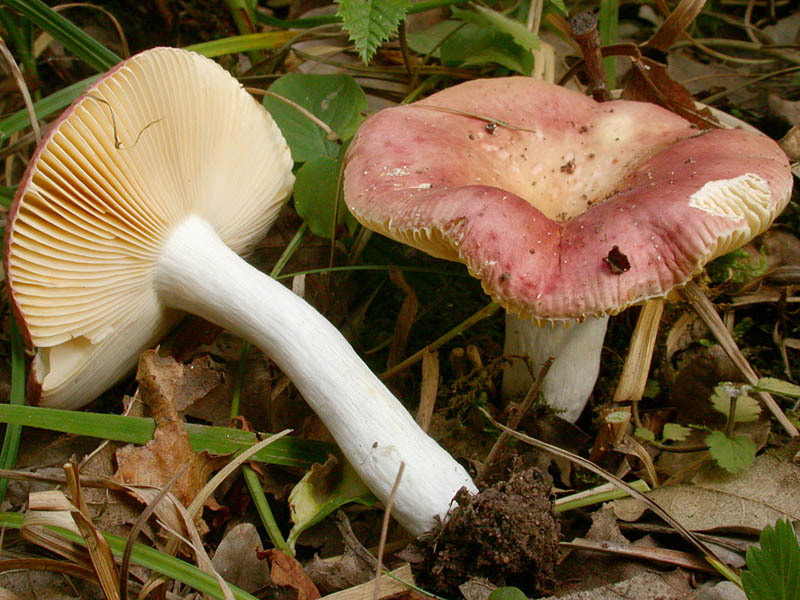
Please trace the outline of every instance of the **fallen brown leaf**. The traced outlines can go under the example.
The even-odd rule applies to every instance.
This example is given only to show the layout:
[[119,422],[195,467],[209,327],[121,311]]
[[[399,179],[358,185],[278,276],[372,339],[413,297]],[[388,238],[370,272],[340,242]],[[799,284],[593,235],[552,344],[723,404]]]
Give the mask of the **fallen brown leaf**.
[[297,596],[296,600],[315,600],[320,597],[319,591],[303,569],[302,565],[298,561],[279,550],[272,549],[257,553],[260,558],[266,558],[270,564],[270,579],[273,586],[286,587],[296,590]]
[[[203,368],[194,364],[187,366],[177,363],[174,359],[161,357],[153,351],[146,351],[141,357],[137,374],[140,399],[149,407],[156,424],[153,440],[141,447],[125,446],[116,452],[118,469],[113,478],[128,486],[160,489],[185,465],[189,465],[170,491],[185,506],[189,505],[217,466],[216,461],[205,452],[196,454],[192,451],[183,420],[179,415],[176,406],[176,398],[185,399],[197,394],[208,385],[208,376],[192,374],[195,369],[199,372]],[[139,500],[148,501],[143,496]]]

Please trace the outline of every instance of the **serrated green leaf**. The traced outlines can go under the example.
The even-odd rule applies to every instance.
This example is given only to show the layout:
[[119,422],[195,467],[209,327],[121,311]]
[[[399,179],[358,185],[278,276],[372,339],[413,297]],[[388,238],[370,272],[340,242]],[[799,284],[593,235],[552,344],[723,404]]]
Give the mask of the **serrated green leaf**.
[[761,413],[761,408],[757,400],[747,395],[746,391],[749,387],[746,388],[739,384],[724,383],[716,386],[710,400],[713,408],[723,414],[727,417],[729,415],[732,398],[736,397],[736,405],[734,418],[734,422],[751,422],[757,420]]
[[760,391],[796,398],[800,398],[800,386],[775,378],[765,377],[759,379],[756,387]]
[[340,5],[337,14],[343,21],[343,28],[348,32],[350,40],[354,42],[356,49],[364,64],[368,64],[382,43],[395,35],[410,5],[410,0],[335,0]]
[[[339,160],[328,157],[318,157],[307,162],[297,171],[294,189],[294,201],[295,209],[308,225],[313,234],[330,240],[334,230],[334,217],[336,213],[334,208],[337,197],[338,181],[340,166]],[[347,209],[340,194],[337,224],[347,224],[350,233],[354,233],[357,223]]]
[[[269,91],[288,99],[309,111],[330,127],[343,141],[351,138],[364,118],[363,114],[367,109],[366,96],[353,78],[347,75],[321,75],[290,73],[278,79],[270,86]],[[330,139],[322,128],[293,107],[275,98],[266,96],[263,103],[275,120],[289,145],[294,162],[304,162],[324,156],[338,158],[341,146]]]
[[475,12],[452,7],[453,16],[463,21],[470,22],[482,27],[488,28],[496,32],[510,36],[516,44],[528,51],[539,49],[540,45],[538,35],[530,30],[523,24],[487,7],[480,5],[473,5]]
[[691,429],[676,423],[666,423],[663,428],[662,435],[662,439],[666,441],[684,441],[692,431]]
[[494,590],[489,594],[488,600],[527,600],[527,596],[518,588],[514,587],[502,587]]
[[705,439],[712,457],[718,465],[731,473],[738,473],[749,467],[755,458],[756,446],[752,440],[745,436],[737,436],[731,439],[720,431],[712,431]]
[[634,433],[635,436],[649,441],[655,441],[655,434],[650,430],[644,427],[637,426]]
[[775,528],[768,526],[763,529],[760,536],[760,548],[753,546],[749,547],[746,555],[747,569],[742,574],[742,583],[748,600],[795,600],[800,598],[800,546],[793,528],[788,518],[776,521]]

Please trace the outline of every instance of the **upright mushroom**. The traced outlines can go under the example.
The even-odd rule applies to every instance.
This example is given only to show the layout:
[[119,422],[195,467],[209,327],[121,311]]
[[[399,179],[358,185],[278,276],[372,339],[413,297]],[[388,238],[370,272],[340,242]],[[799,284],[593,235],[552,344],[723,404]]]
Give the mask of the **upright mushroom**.
[[345,456],[379,499],[387,500],[402,461],[407,465],[394,502],[394,516],[412,533],[421,534],[447,513],[452,497],[463,486],[476,490],[466,471],[418,427],[404,407],[373,374],[337,330],[301,298],[247,263],[236,254],[249,251],[272,223],[293,182],[291,155],[273,119],[216,63],[191,52],[158,47],[123,62],[92,86],[53,126],[31,160],[12,207],[5,242],[5,264],[11,304],[29,343],[39,348],[31,378],[44,404],[82,407],[132,368],[140,351],[155,342],[186,311],[198,314],[262,348],[285,372],[331,432]]
[[792,183],[788,160],[777,144],[765,136],[741,130],[696,131],[687,121],[653,104],[625,101],[599,103],[576,92],[525,77],[474,80],[446,89],[414,104],[383,110],[366,120],[348,151],[344,185],[345,202],[357,219],[367,227],[440,258],[463,262],[487,292],[513,315],[508,319],[506,351],[529,354],[538,366],[551,354],[557,357],[542,387],[547,401],[572,421],[577,420],[595,383],[607,318],[631,305],[666,294],[700,272],[705,263],[740,246],[765,229],[788,202]]

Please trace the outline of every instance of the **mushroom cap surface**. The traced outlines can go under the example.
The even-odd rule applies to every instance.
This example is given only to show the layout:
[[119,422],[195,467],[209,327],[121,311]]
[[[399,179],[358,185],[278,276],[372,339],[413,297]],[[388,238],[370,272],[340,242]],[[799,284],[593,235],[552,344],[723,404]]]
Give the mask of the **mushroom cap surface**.
[[741,130],[697,131],[685,120],[657,106],[628,100],[599,103],[574,91],[528,78],[513,77],[470,81],[444,90],[414,104],[382,110],[366,120],[349,148],[344,181],[345,201],[353,214],[364,226],[440,258],[463,262],[491,296],[509,310],[537,320],[568,321],[591,315],[614,314],[631,305],[664,295],[700,272],[707,261],[737,248],[767,228],[789,201],[792,183],[788,159],[776,143],[763,135]]
[[246,254],[263,237],[290,192],[293,181],[290,151],[272,118],[230,74],[213,61],[192,52],[171,48],[154,48],[124,61],[99,79],[55,121],[32,158],[11,207],[5,241],[5,265],[11,303],[28,344],[39,348],[31,379],[40,387],[28,392],[72,396],[93,383],[103,370],[116,369],[122,377],[134,364],[139,352],[153,343],[181,317],[163,306],[151,284],[161,246],[173,228],[190,214],[206,219],[231,249]]

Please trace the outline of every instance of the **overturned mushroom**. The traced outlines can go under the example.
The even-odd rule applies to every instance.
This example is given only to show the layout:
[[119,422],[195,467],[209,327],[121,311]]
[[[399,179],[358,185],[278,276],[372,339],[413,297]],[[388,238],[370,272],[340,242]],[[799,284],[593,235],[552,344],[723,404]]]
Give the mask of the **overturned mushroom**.
[[[766,136],[742,130],[696,131],[687,121],[655,105],[626,101],[599,103],[570,90],[528,78],[504,78],[469,82],[441,91],[418,103],[383,110],[364,122],[348,152],[344,188],[346,204],[359,221],[367,227],[440,258],[463,262],[488,293],[508,310],[506,353],[530,355],[537,369],[550,354],[557,357],[542,387],[546,400],[572,422],[578,418],[596,381],[607,318],[631,305],[666,294],[700,272],[705,263],[740,246],[765,229],[788,202],[792,184],[788,161],[778,146]],[[523,365],[507,374],[506,391],[524,392],[530,380]]]
[[77,408],[86,404],[130,370],[140,351],[156,342],[185,311],[195,313],[254,343],[268,354],[290,378],[333,435],[345,456],[377,497],[386,501],[402,461],[407,465],[394,502],[394,516],[416,535],[433,527],[460,488],[476,489],[464,469],[418,427],[409,413],[359,358],[341,334],[307,303],[239,257],[262,238],[292,188],[292,161],[287,145],[270,116],[217,64],[189,51],[161,48],[138,54],[106,74],[53,125],[31,161],[12,206],[5,241],[5,263],[11,303],[29,343],[39,348],[32,372],[32,390],[45,405]]

